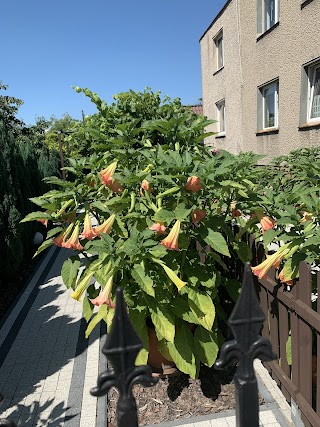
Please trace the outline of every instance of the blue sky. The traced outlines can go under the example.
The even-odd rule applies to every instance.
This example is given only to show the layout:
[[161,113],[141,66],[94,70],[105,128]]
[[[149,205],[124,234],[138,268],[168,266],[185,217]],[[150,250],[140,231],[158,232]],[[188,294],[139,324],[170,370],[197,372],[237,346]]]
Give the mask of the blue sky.
[[180,97],[184,104],[195,104],[201,96],[201,75],[199,39],[224,4],[226,0],[164,0],[156,2],[144,0],[119,0],[115,1],[101,0],[58,0],[54,1],[34,0],[27,1],[21,0],[12,1],[6,0],[1,7],[1,24],[0,28],[1,52],[0,80],[10,86],[8,94],[23,99],[25,103],[20,110],[20,117],[28,124],[32,124],[37,116],[49,117],[53,114],[59,117],[66,112],[76,118],[80,118],[82,108],[86,114],[94,113],[95,107],[81,94],[77,94],[70,86],[87,87],[98,94],[110,104],[113,94],[131,89],[141,91],[148,86],[172,97]]

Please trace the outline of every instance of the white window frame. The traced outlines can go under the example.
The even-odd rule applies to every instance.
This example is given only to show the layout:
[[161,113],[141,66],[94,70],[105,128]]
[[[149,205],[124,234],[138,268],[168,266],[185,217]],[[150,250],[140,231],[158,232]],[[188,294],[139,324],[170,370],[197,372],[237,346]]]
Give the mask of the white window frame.
[[308,68],[308,75],[309,79],[308,90],[308,96],[307,117],[307,122],[312,123],[316,122],[320,122],[320,115],[316,117],[312,118],[311,116],[312,106],[314,94],[315,79],[317,70],[320,70],[320,62],[314,64]]
[[[226,114],[225,103],[225,99],[223,99],[215,103],[216,109],[216,117],[218,129],[218,135],[221,136],[226,134]],[[223,111],[223,120],[221,120],[222,114]],[[221,127],[221,125],[223,122],[223,127]]]
[[[263,130],[269,130],[276,129],[278,128],[278,124],[279,102],[279,84],[278,80],[277,80],[261,87],[260,90],[261,91],[263,100],[262,101],[262,115]],[[275,86],[275,101],[274,110],[275,116],[274,125],[272,126],[267,126],[265,121],[266,117],[266,96],[265,94],[268,89],[273,86]]]
[[[267,31],[271,28],[277,23],[279,22],[279,1],[281,0],[259,0],[258,6],[260,10],[259,11],[258,16],[262,17],[261,18],[261,34],[265,33]],[[274,1],[275,8],[274,15],[274,23],[271,25],[270,21],[268,24],[268,15],[267,13],[268,7],[271,1]]]
[[[223,30],[218,31],[220,32],[213,38],[214,45],[215,47],[215,70],[217,71],[223,68],[224,66],[224,45]],[[220,56],[219,49],[219,42],[221,39],[221,54]],[[221,57],[221,65],[219,65],[219,60]]]

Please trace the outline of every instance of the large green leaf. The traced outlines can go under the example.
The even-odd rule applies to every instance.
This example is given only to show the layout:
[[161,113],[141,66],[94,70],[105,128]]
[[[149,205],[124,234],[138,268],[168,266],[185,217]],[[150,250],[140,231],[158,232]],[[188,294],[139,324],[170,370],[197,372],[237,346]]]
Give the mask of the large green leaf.
[[67,288],[74,288],[80,266],[80,260],[78,256],[73,256],[68,259],[63,263],[61,271],[61,275],[64,283]]
[[93,313],[94,306],[90,302],[88,298],[88,297],[85,296],[83,299],[83,315],[86,321],[89,322]]
[[195,378],[197,373],[196,358],[195,358],[193,342],[193,337],[191,332],[186,325],[182,323],[177,333],[173,342],[168,342],[168,349],[171,356],[177,367],[180,371],[190,375],[193,378]]
[[145,270],[142,264],[135,264],[132,269],[131,274],[133,278],[138,284],[142,289],[145,292],[149,295],[153,297],[155,297],[155,292],[153,286],[153,280],[147,275],[146,274]]
[[156,330],[160,333],[161,337],[164,337],[168,342],[173,342],[175,335],[175,330],[174,315],[172,315],[167,306],[158,305],[150,306],[150,310],[151,318]]
[[211,246],[211,248],[217,252],[222,254],[223,255],[230,257],[230,255],[227,243],[225,239],[221,233],[217,232],[214,232],[211,228],[207,229],[203,228],[200,233],[204,241]]
[[35,257],[43,251],[52,245],[53,243],[52,239],[47,239],[49,240],[44,241],[38,249],[34,255],[33,258]]
[[189,305],[194,316],[198,319],[198,323],[208,330],[211,331],[215,317],[215,307],[211,298],[207,293],[197,292],[193,290],[189,290],[188,295],[188,299]]
[[39,212],[33,212],[27,215],[26,216],[25,218],[20,221],[21,223],[25,222],[38,220],[43,219],[52,219],[52,218],[51,214],[45,212],[41,212],[37,211]]
[[194,334],[194,342],[196,354],[199,359],[207,366],[211,367],[215,361],[218,354],[219,348],[218,341],[216,333],[207,330],[201,326],[198,326]]
[[86,338],[88,338],[91,333],[96,326],[97,326],[99,322],[103,319],[107,320],[108,310],[108,309],[107,305],[101,305],[100,308],[98,312],[93,318],[88,325],[86,330],[85,333]]
[[160,209],[160,210],[156,212],[153,218],[155,222],[164,222],[168,224],[172,222],[175,218],[175,216],[173,212],[165,209]]
[[192,324],[198,323],[197,318],[192,312],[188,303],[185,299],[176,297],[174,301],[172,309],[175,315],[180,318],[189,323]]

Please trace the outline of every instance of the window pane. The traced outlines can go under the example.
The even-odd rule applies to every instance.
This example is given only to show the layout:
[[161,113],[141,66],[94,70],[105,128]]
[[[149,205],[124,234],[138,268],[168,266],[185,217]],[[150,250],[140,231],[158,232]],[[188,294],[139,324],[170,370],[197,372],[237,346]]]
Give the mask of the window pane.
[[274,127],[276,124],[275,118],[276,108],[276,85],[272,85],[265,89],[264,94],[264,126],[265,128]]
[[278,0],[264,0],[264,7],[265,11],[264,16],[264,30],[266,31],[276,23],[276,1]]
[[217,61],[218,69],[222,67],[223,65],[223,40],[221,36],[216,42],[217,50]]
[[320,117],[320,68],[317,68],[315,71],[312,101],[311,112],[311,118],[315,118]]
[[219,132],[225,132],[225,101],[222,101],[216,104],[217,110],[218,131]]

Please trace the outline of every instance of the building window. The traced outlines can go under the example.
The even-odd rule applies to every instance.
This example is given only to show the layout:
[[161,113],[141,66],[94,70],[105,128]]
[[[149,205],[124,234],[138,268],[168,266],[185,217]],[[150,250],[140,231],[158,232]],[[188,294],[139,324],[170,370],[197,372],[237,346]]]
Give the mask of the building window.
[[226,129],[225,122],[225,100],[222,100],[216,103],[216,117],[218,129],[218,134],[225,134]]
[[278,80],[277,80],[260,87],[258,93],[258,131],[265,130],[272,130],[278,128],[278,102],[279,84]]
[[308,121],[312,122],[313,121],[320,121],[320,64],[315,65],[317,66],[310,67],[309,72],[309,80],[310,84],[309,85],[308,108]]
[[214,53],[215,71],[217,71],[223,67],[224,65],[224,49],[223,36],[223,32],[222,29],[214,39],[215,52]]
[[257,31],[259,35],[265,32],[275,25],[279,20],[279,0],[258,0],[258,7],[257,14],[258,18],[257,23]]
[[302,66],[301,83],[300,106],[300,126],[304,126],[306,125],[311,126],[320,123],[320,58],[319,58]]

